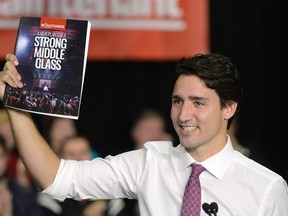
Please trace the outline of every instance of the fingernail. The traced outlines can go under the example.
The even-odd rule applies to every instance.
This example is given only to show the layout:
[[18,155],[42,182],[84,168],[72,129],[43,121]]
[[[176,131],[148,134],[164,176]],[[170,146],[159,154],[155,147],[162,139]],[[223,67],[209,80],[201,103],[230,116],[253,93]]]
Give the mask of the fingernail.
[[14,64],[17,66],[19,64],[18,60],[14,60]]

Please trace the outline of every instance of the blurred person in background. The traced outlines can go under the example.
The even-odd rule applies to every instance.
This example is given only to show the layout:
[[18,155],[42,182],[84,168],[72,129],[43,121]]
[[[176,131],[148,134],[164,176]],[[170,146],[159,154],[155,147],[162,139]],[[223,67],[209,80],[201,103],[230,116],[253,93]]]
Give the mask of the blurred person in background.
[[[60,154],[61,145],[66,138],[76,136],[78,135],[78,131],[77,126],[75,120],[66,118],[55,117],[47,116],[43,116],[40,123],[38,124],[42,127],[40,127],[40,131],[44,137],[51,147],[54,152],[58,155]],[[99,153],[92,147],[91,151],[92,153],[92,158],[94,158],[99,157]]]
[[[69,119],[57,117],[47,116],[42,116],[39,123],[40,131],[45,139],[49,144],[52,150],[60,157],[60,152],[63,141],[69,137],[76,136],[78,133],[74,119]],[[42,194],[39,194],[38,201],[44,210],[45,216],[62,216],[63,210],[60,202]]]
[[163,114],[159,111],[155,109],[149,108],[145,108],[138,113],[134,119],[130,133],[135,149],[137,149],[142,148],[145,143],[149,141],[170,141],[174,144],[174,139],[173,135],[167,132],[166,129],[167,125],[166,124],[166,120]]
[[[16,167],[15,171],[16,173],[15,178],[18,183],[27,188],[29,188],[34,189],[34,185],[32,179],[27,170],[21,158],[19,157],[16,162]],[[35,191],[37,190],[35,187]]]
[[240,152],[244,155],[248,157],[252,156],[251,155],[251,150],[248,148],[242,145],[239,141],[237,136],[238,130],[238,119],[234,119],[234,120],[230,127],[228,131],[228,133],[230,136],[232,144],[235,150],[239,151]]
[[[157,110],[152,108],[144,108],[138,112],[134,118],[130,131],[130,136],[133,143],[134,148],[137,149],[143,148],[143,146],[146,142],[153,141],[169,141],[173,144],[175,139],[174,139],[173,135],[167,132],[166,129],[167,128],[166,121],[164,114]],[[116,199],[110,200],[107,203],[105,215],[108,216],[140,216],[138,201],[135,199]]]
[[17,181],[8,174],[8,160],[9,152],[6,146],[4,138],[0,134],[0,215],[3,216],[43,216],[43,210],[41,206],[37,203],[36,196],[35,192],[28,187],[25,187],[17,182]]
[[[87,137],[78,135],[74,136],[68,137],[62,141],[60,151],[60,157],[64,159],[71,160],[93,160],[92,153],[92,149],[91,144]],[[103,216],[104,209],[105,205],[105,201],[99,200],[95,201],[83,200],[80,201],[72,199],[67,199],[63,202],[59,202],[62,208],[62,212],[61,216]]]
[[248,157],[264,165],[269,165],[269,160],[265,159],[262,153],[258,151],[257,151],[250,146],[245,143],[241,143],[238,137],[239,135],[239,117],[237,118],[235,118],[229,128],[228,133],[230,137],[233,148],[237,151],[238,151],[247,157]]
[[25,187],[32,188],[36,187],[33,184],[32,180],[23,163],[20,157],[16,148],[15,141],[12,131],[11,124],[6,110],[4,109],[0,109],[0,135],[4,138],[6,146],[8,153],[8,172],[9,176],[13,178],[20,184]]
[[69,137],[77,135],[78,133],[75,121],[72,119],[56,117],[48,116],[43,116],[41,120],[41,132],[46,140],[49,144],[55,153],[58,155],[60,154],[61,144],[67,137]]
[[[61,118],[60,117],[42,116],[40,124],[41,132],[53,151],[59,156],[63,155],[67,151],[63,151],[63,145],[66,139],[79,136],[77,128],[76,123],[73,119]],[[45,216],[61,216],[68,215],[72,212],[64,206],[68,206],[68,203],[75,202],[70,200],[64,203],[59,202],[48,197],[44,195],[39,195],[39,202],[43,207],[45,212]],[[89,159],[91,159],[99,156],[98,152],[90,146],[89,147]],[[79,149],[83,147],[88,148],[86,145],[90,144],[87,139],[84,143],[84,136],[82,142],[79,142]],[[80,152],[78,153],[72,149],[72,153],[75,153],[76,157],[80,157]],[[75,216],[79,215],[79,211],[75,211]],[[87,154],[83,156],[87,159]],[[82,205],[78,205],[79,209]]]
[[18,152],[16,148],[15,141],[12,130],[8,114],[7,112],[4,108],[0,108],[0,135],[4,138],[6,146],[8,153],[8,174],[12,177],[16,177],[16,164],[19,157]]
[[9,177],[13,179],[13,181],[15,181],[20,185],[28,190],[29,190],[35,193],[36,200],[39,205],[38,200],[39,191],[36,187],[32,180],[32,179],[24,165],[22,160],[18,153],[17,148],[16,150],[15,140],[13,135],[10,121],[7,112],[3,107],[1,110],[0,108],[0,135],[4,138],[8,156],[8,162],[7,173]]

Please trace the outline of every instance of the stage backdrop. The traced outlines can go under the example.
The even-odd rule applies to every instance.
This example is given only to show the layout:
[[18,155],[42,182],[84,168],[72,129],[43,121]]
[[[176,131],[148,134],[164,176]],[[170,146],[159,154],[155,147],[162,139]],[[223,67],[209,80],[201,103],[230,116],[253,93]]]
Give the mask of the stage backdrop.
[[209,13],[208,0],[97,0],[95,1],[87,0],[6,0],[0,2],[0,56],[13,52],[19,19],[22,16],[40,16],[61,17],[90,20],[92,24],[92,28],[89,49],[88,60],[155,60],[159,61],[168,60],[174,60],[184,56],[188,56],[200,52],[209,52]]

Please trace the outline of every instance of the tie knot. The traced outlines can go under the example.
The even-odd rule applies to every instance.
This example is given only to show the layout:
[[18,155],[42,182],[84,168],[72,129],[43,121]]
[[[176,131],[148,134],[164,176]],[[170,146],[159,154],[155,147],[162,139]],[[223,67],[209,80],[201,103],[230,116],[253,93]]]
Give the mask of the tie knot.
[[199,176],[205,169],[201,164],[197,164],[193,163],[192,166],[192,175],[195,177]]

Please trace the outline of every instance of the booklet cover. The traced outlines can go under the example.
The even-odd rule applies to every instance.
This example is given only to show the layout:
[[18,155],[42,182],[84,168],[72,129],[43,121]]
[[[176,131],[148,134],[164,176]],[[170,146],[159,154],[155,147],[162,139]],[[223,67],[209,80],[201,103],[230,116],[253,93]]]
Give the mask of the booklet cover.
[[34,113],[59,117],[78,119],[79,115],[86,67],[90,34],[91,24],[88,20],[83,20],[47,17],[21,17],[16,40],[14,53],[17,57],[19,61],[17,69],[21,76],[24,87],[20,89],[6,85],[5,94],[3,102],[4,106]]

